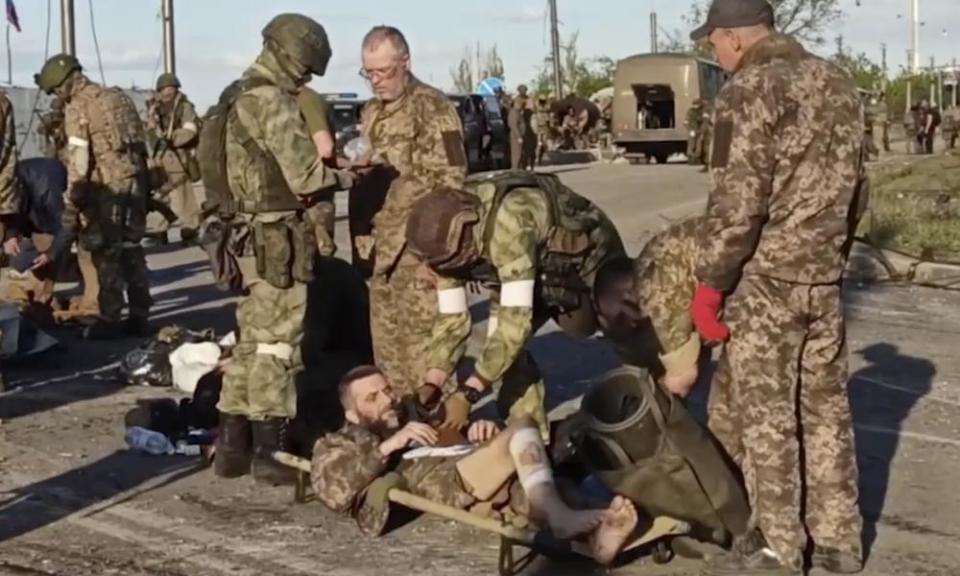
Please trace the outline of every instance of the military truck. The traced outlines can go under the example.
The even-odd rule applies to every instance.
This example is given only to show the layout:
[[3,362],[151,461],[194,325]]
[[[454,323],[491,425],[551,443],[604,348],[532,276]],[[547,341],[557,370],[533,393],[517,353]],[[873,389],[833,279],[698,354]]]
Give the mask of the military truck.
[[727,76],[717,64],[690,54],[659,53],[634,55],[619,61],[615,70],[612,132],[614,144],[624,149],[626,157],[632,160],[641,158],[656,159],[658,164],[665,164],[671,155],[686,152],[689,133],[683,124],[689,109],[697,98],[712,101],[725,81]]

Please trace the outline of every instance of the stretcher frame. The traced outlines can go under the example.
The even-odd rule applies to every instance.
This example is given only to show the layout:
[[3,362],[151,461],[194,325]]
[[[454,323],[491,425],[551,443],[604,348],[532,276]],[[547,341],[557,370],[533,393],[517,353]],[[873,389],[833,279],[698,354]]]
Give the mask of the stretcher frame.
[[[583,542],[571,541],[558,541],[548,533],[530,528],[522,528],[509,523],[477,515],[467,511],[438,503],[394,487],[388,491],[387,498],[391,502],[415,511],[440,517],[498,535],[500,539],[498,565],[499,576],[517,576],[519,563],[514,553],[517,547],[525,548],[534,553],[541,553],[547,556],[577,555],[591,558],[589,546]],[[646,531],[624,546],[620,555],[652,544],[651,555],[654,562],[660,564],[668,563],[674,557],[668,543],[671,538],[689,533],[691,527],[686,523],[667,516],[654,517]],[[294,489],[294,502],[303,504],[307,498],[311,468],[309,460],[284,452],[274,452],[273,456],[276,461],[295,470],[297,474]]]

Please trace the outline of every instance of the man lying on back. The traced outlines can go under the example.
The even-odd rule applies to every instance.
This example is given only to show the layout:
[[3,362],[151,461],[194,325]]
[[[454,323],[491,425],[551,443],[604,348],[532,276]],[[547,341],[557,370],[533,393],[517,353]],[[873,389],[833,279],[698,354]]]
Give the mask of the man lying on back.
[[373,366],[362,366],[348,373],[341,382],[339,390],[347,423],[340,431],[320,438],[314,446],[311,479],[317,499],[333,511],[353,514],[364,533],[379,534],[385,526],[389,508],[376,503],[377,479],[394,472],[405,490],[445,505],[465,509],[481,502],[501,503],[509,499],[511,507],[520,508],[517,491],[510,488],[516,478],[523,490],[530,519],[547,529],[559,540],[589,535],[592,556],[602,565],[612,561],[636,526],[638,519],[634,506],[627,499],[617,496],[606,509],[574,510],[562,500],[557,490],[550,464],[536,423],[530,418],[519,419],[501,432],[493,422],[476,421],[466,430],[469,442],[481,445],[465,456],[404,459],[403,455],[416,446],[435,446],[439,440],[438,431],[428,424],[414,421],[401,425],[396,403],[389,384],[381,372]]

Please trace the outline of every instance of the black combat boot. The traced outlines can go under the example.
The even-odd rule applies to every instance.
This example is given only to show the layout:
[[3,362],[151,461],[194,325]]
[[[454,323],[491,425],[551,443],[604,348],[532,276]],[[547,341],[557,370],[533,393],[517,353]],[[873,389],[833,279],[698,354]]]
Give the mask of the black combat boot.
[[125,332],[130,336],[143,338],[151,336],[151,331],[148,319],[146,317],[139,315],[131,315],[126,319]]
[[181,245],[184,247],[192,246],[197,244],[198,235],[198,231],[193,228],[187,228],[183,227],[180,229]]
[[235,478],[248,474],[250,471],[252,454],[251,449],[251,428],[250,423],[246,416],[226,413],[221,412],[219,416],[219,429],[214,460],[214,471],[217,476],[224,478]]
[[756,528],[734,538],[730,551],[710,557],[705,563],[700,576],[803,576],[802,568],[786,566],[768,546],[761,532]]
[[273,457],[273,453],[277,451],[288,451],[287,432],[288,420],[284,418],[269,418],[265,420],[252,422],[253,440],[253,461],[252,474],[257,482],[275,486],[294,483],[296,475],[294,470],[277,462]]
[[108,340],[122,338],[125,334],[123,325],[119,322],[100,319],[96,319],[94,322],[84,328],[82,333],[82,337],[87,340]]
[[855,574],[861,572],[863,568],[863,563],[859,556],[850,552],[828,547],[815,546],[811,558],[811,564],[813,568],[818,568],[834,574]]

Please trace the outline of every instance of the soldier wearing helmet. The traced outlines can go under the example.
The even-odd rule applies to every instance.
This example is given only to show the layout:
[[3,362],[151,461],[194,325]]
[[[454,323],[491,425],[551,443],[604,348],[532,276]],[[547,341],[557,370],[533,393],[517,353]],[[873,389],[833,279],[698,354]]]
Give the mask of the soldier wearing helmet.
[[[181,226],[181,240],[188,244],[196,238],[199,225],[199,209],[192,184],[201,178],[195,156],[195,148],[198,142],[199,122],[194,106],[180,90],[181,83],[173,73],[164,73],[158,77],[155,89],[157,95],[148,112],[147,126],[153,146],[151,161],[152,167],[159,170],[162,175],[159,187],[156,191],[156,198],[171,209],[178,218]],[[148,215],[147,230],[150,235],[161,236],[165,241],[170,222],[155,210]]]
[[123,331],[121,320],[125,290],[129,311],[126,328],[131,334],[144,335],[148,330],[147,320],[151,301],[145,257],[140,243],[144,232],[148,188],[144,131],[140,117],[131,99],[119,89],[103,87],[89,80],[75,57],[61,53],[49,59],[35,77],[36,85],[46,93],[55,95],[64,102],[64,131],[68,144],[64,153],[68,172],[67,188],[61,228],[49,250],[37,258],[35,267],[39,268],[56,259],[77,237],[82,248],[90,250],[99,280],[99,318],[84,331],[87,338],[110,338],[119,336]]
[[[370,187],[362,192],[374,198],[382,196],[382,186],[388,186],[384,203],[373,219],[374,237],[374,270],[371,282],[371,324],[376,362],[383,369],[393,386],[402,394],[409,393],[419,385],[425,369],[431,330],[436,312],[433,280],[429,273],[425,274],[421,262],[406,249],[404,235],[408,216],[414,202],[431,190],[442,187],[460,188],[467,166],[460,120],[451,103],[442,92],[423,83],[412,74],[410,49],[402,33],[394,27],[376,26],[365,36],[361,47],[362,74],[376,96],[364,108],[361,132],[372,143],[372,158],[382,159],[367,173],[360,185]],[[352,241],[359,252],[370,245],[371,238],[358,236]],[[398,175],[406,184],[397,181]]]
[[[446,426],[460,426],[472,407],[495,383],[502,380],[497,402],[503,416],[513,419],[528,415],[538,421],[544,434],[547,430],[543,406],[543,383],[533,358],[525,349],[526,342],[551,317],[568,333],[586,338],[597,330],[590,294],[597,271],[608,260],[625,255],[622,242],[612,222],[600,209],[562,184],[555,175],[510,171],[468,178],[465,190],[434,190],[413,204],[406,231],[408,246],[440,276],[436,298],[438,313],[429,347],[429,368],[422,381],[439,388],[456,369],[472,328],[464,288],[466,282],[480,281],[490,289],[491,304],[486,343],[472,374],[445,403]],[[431,396],[423,391],[421,399]]]
[[[238,231],[236,237],[250,239],[238,249],[237,260],[246,290],[237,303],[237,322],[240,339],[226,372],[218,408],[221,414],[215,473],[222,477],[238,477],[251,471],[257,481],[274,484],[293,480],[289,470],[275,463],[271,453],[285,448],[287,423],[296,415],[295,377],[302,369],[301,345],[308,283],[311,279],[317,244],[313,226],[304,212],[316,197],[351,186],[350,174],[327,168],[319,157],[297,103],[298,91],[315,75],[323,75],[332,52],[323,26],[301,14],[280,14],[263,28],[263,47],[258,57],[238,81],[226,88],[220,100],[227,103],[224,136],[225,174],[235,211],[230,227]],[[206,119],[199,150],[207,150],[207,127],[216,126],[213,117]],[[202,153],[200,160],[207,180],[208,159]]]

